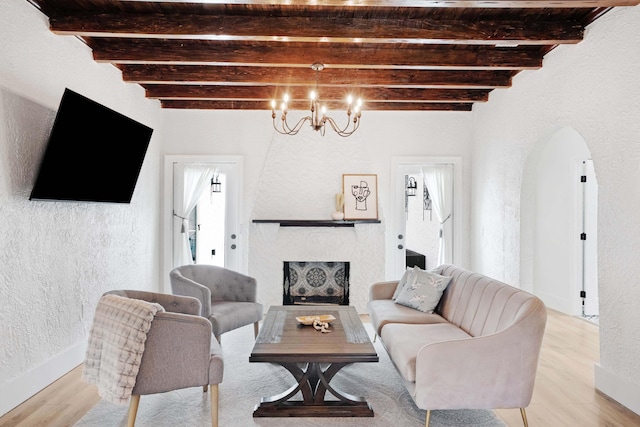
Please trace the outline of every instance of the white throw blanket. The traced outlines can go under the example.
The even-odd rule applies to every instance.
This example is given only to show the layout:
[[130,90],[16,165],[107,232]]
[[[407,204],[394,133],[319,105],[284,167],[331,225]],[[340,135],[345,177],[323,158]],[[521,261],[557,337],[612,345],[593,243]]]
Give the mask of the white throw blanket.
[[136,380],[149,329],[156,313],[165,311],[162,306],[156,303],[109,294],[101,297],[98,303],[92,327],[90,333],[82,379],[86,382],[97,385],[100,397],[114,403],[126,403],[129,399]]

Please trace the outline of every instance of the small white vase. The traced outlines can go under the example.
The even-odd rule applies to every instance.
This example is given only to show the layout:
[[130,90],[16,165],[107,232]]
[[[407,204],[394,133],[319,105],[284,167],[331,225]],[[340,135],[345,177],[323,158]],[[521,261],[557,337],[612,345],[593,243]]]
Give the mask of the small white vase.
[[340,211],[334,211],[332,214],[332,219],[335,220],[343,220],[344,218],[344,213]]

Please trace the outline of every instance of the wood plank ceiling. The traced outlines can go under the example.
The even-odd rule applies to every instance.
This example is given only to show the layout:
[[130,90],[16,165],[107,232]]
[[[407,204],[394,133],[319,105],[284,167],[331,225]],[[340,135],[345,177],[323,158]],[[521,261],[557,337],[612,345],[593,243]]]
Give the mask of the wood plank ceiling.
[[[281,99],[285,91],[291,95],[290,109],[309,109],[308,91],[318,86],[321,98],[330,108],[343,108],[347,92],[364,99],[363,110],[433,110],[470,111],[474,102],[486,102],[492,89],[511,87],[513,76],[523,70],[542,68],[544,55],[560,44],[577,44],[583,39],[586,26],[614,7],[636,5],[640,0],[499,0],[475,1],[453,0],[231,0],[27,0],[48,17],[51,31],[55,34],[77,36],[92,49],[94,61],[112,64],[121,70],[124,81],[141,85],[149,98],[159,99],[163,108],[269,110],[271,99]],[[325,69],[317,73],[310,68],[313,63],[324,63]]]

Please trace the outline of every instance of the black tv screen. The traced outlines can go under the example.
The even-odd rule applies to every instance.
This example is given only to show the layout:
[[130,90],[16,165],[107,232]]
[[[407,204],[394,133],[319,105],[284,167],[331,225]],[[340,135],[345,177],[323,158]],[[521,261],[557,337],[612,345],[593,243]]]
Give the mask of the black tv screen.
[[49,138],[33,190],[30,196],[30,200],[47,200],[130,203],[153,130],[142,124],[69,89],[65,89]]

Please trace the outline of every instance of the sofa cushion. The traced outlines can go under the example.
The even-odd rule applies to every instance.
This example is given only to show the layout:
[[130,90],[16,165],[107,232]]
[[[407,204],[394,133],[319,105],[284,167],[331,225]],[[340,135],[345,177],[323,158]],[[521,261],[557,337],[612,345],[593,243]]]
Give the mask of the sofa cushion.
[[263,307],[261,303],[248,302],[226,301],[219,301],[211,303],[211,314],[209,319],[212,324],[212,330],[215,336],[219,336],[224,333],[240,327],[260,321],[262,319]]
[[456,326],[449,323],[427,324],[404,324],[396,323],[394,324],[387,324],[382,328],[381,337],[388,354],[399,372],[406,381],[413,382],[416,380],[416,357],[419,351],[423,346],[439,342],[466,339],[471,337]]
[[444,291],[451,281],[451,276],[444,276],[431,272],[418,269],[414,271],[410,280],[400,292],[395,302],[421,311],[427,313],[432,313],[437,305]]
[[398,296],[403,289],[407,283],[410,283],[415,275],[414,272],[414,268],[407,268],[407,269],[401,278],[392,297],[393,300],[396,300]]
[[442,323],[448,323],[446,319],[436,313],[425,313],[396,303],[392,300],[371,300],[368,305],[370,321],[379,336],[384,325],[391,323],[425,324]]

